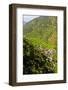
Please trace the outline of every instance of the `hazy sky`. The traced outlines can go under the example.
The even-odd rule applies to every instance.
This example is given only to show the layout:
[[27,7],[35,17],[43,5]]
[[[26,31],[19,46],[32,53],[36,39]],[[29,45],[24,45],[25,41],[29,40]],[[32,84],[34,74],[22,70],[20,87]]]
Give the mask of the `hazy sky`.
[[36,16],[24,15],[23,17],[24,19],[25,24],[26,23],[30,21],[35,18],[36,18],[40,16]]

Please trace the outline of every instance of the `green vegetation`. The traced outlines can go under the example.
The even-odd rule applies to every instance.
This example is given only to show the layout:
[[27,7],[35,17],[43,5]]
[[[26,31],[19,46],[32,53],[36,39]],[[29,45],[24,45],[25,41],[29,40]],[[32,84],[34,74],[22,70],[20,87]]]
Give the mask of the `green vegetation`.
[[37,74],[52,73],[57,73],[57,17],[51,16],[41,16],[37,18],[32,20],[32,21],[29,22],[24,25],[23,36],[24,34],[23,43],[23,50],[24,48],[23,53],[24,53],[23,58],[23,74]]

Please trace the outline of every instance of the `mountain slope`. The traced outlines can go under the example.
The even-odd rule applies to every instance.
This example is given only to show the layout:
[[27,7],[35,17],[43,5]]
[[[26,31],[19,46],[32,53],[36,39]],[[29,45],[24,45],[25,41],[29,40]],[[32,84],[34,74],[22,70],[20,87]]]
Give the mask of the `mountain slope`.
[[57,43],[57,17],[51,16],[41,16],[25,24],[24,27],[23,32],[25,37],[29,39],[34,45],[39,45],[37,46],[41,45],[41,47],[45,48],[43,47],[50,48],[54,48],[55,50]]

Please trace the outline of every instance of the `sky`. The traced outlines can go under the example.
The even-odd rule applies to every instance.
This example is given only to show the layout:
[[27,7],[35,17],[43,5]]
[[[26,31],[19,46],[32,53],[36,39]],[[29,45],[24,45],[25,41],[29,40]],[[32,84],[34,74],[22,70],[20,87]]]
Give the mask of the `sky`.
[[34,16],[28,15],[24,15],[23,17],[24,19],[24,23],[26,23],[30,21],[35,18],[40,17],[38,16]]

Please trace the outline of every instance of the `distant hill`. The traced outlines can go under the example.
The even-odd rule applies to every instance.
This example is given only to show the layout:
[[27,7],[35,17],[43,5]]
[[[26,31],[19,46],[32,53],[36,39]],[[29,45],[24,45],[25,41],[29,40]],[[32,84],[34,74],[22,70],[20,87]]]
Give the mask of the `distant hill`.
[[24,36],[30,40],[33,44],[38,46],[41,45],[41,47],[45,48],[45,47],[49,49],[52,48],[56,49],[57,45],[57,17],[53,16],[41,16],[37,18],[36,18],[29,22],[25,24],[24,25],[24,29],[23,30]]

